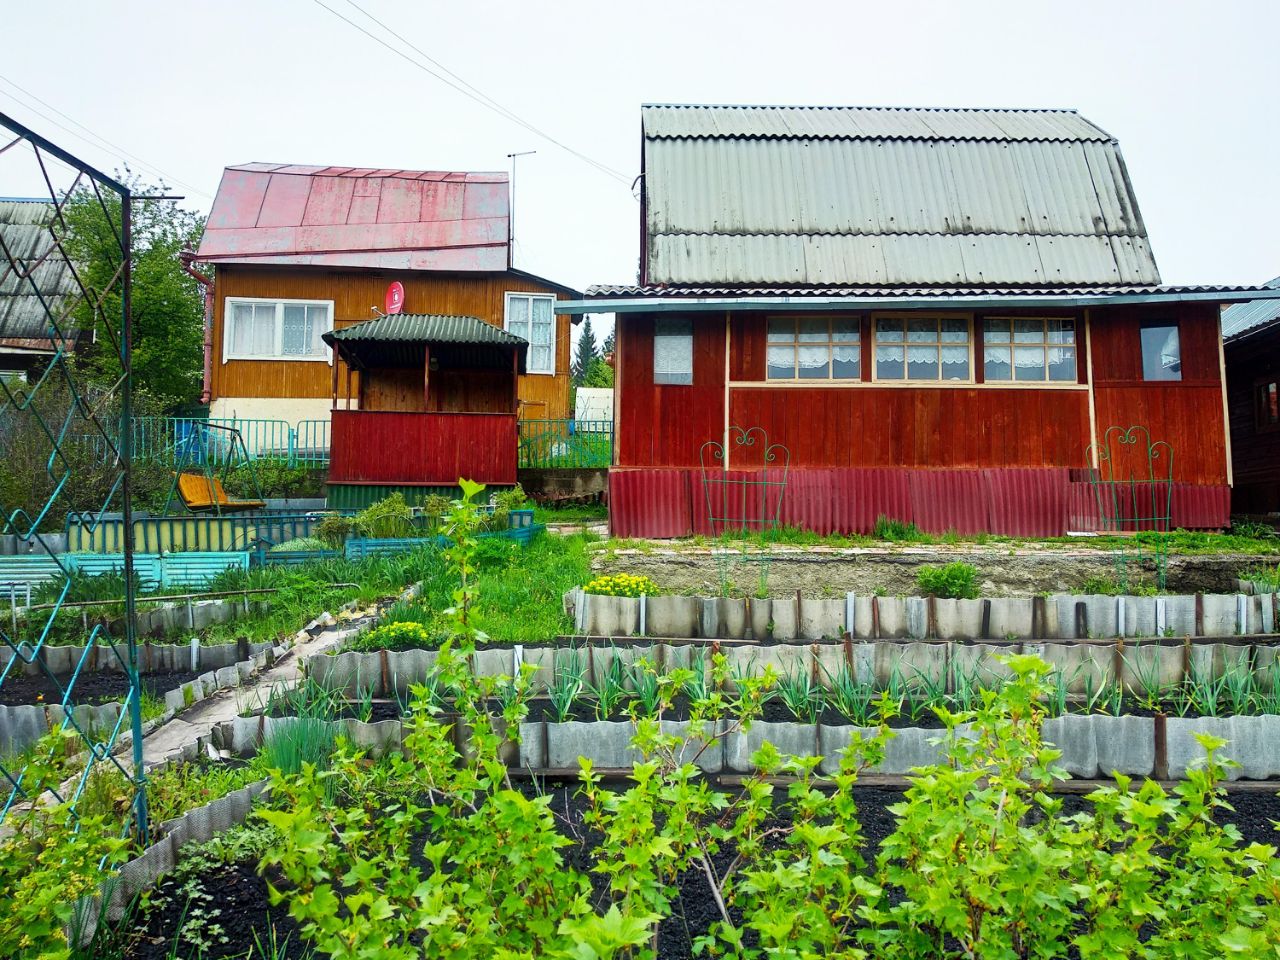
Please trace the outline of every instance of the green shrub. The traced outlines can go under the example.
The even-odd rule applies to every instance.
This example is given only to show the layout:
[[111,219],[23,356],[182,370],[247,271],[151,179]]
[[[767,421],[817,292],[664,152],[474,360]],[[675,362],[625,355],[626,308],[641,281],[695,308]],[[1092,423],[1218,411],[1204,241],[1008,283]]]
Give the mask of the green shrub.
[[386,649],[395,651],[400,650],[421,649],[435,646],[432,636],[425,625],[419,622],[402,620],[381,625],[363,635],[359,639],[358,648],[366,650]]
[[917,570],[917,584],[922,593],[948,599],[974,599],[978,597],[977,572],[975,566],[958,561],[939,566],[925,565]]
[[270,552],[293,552],[314,551],[330,549],[330,545],[324,540],[317,537],[304,537],[285,541],[272,547]]
[[251,464],[241,464],[228,471],[224,484],[228,493],[235,497],[252,498],[260,495],[264,498],[304,498],[322,496],[324,492],[324,474],[308,467],[300,466],[290,466],[286,460],[275,458],[257,458]]
[[322,541],[332,549],[341,549],[353,530],[355,522],[352,518],[335,514],[326,516],[316,527],[313,533],[316,538]]
[[1273,593],[1280,592],[1280,565],[1273,567],[1262,567],[1241,571],[1239,575],[1240,579],[1253,584],[1256,593]]
[[406,502],[402,493],[396,492],[361,511],[355,518],[355,527],[366,537],[378,539],[412,537],[415,531],[411,510]]
[[913,522],[896,520],[881,514],[877,518],[874,528],[874,536],[878,539],[893,541],[920,541],[926,539],[925,535],[920,530]]

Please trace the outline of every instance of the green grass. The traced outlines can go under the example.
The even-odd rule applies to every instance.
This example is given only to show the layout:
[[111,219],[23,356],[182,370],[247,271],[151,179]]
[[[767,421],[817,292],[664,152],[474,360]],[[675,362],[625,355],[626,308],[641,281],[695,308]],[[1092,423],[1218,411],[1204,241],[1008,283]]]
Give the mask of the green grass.
[[[481,541],[476,558],[478,601],[474,611],[476,625],[494,641],[511,643],[549,639],[572,632],[572,621],[563,611],[563,593],[586,582],[590,576],[588,546],[597,539],[587,533],[564,537],[543,534],[523,549],[505,541]],[[396,604],[382,622],[412,621],[422,623],[437,643],[446,634],[447,622],[444,611],[452,605],[456,581],[439,555],[424,571],[422,594],[412,602]],[[357,639],[352,648],[365,649]]]
[[588,504],[570,504],[562,506],[550,506],[534,505],[534,522],[545,524],[566,523],[603,522],[608,520],[608,510],[603,503],[590,503]]

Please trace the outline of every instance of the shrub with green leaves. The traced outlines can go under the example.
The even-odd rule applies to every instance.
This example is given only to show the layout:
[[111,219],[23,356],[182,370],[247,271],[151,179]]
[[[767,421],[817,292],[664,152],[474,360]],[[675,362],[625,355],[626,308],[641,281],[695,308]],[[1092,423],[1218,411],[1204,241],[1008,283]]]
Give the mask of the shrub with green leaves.
[[367,537],[377,539],[403,538],[413,536],[415,531],[411,511],[402,493],[396,492],[364,509],[354,517],[354,527]]
[[431,648],[436,645],[435,640],[425,625],[419,622],[402,620],[383,624],[360,636],[358,645],[352,649],[370,650],[385,649],[394,651]]
[[655,582],[646,576],[621,573],[612,575],[600,575],[595,577],[582,588],[585,593],[609,596],[635,598],[643,595],[654,596],[659,594],[660,590]]
[[873,531],[874,538],[892,541],[919,541],[927,538],[914,522],[896,520],[882,514],[877,517]]
[[951,599],[974,599],[978,597],[977,570],[973,565],[958,561],[938,566],[926,565],[919,568],[917,572],[917,583],[922,594]]

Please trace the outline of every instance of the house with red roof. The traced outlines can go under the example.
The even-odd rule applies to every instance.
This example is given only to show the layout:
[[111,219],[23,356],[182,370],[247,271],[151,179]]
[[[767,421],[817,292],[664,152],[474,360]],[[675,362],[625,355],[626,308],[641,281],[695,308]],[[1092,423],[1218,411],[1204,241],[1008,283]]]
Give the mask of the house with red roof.
[[[512,267],[508,176],[504,173],[445,172],[253,163],[226,167],[194,261],[215,268],[206,334],[205,391],[212,418],[286,420],[303,437],[324,435],[337,408],[348,415],[344,430],[369,448],[346,450],[345,462],[382,457],[388,418],[355,424],[357,411],[405,414],[483,414],[524,419],[569,418],[570,317],[555,314],[555,301],[579,297],[573,289]],[[522,342],[514,388],[488,389],[481,373],[469,373],[458,343],[432,357],[429,347],[407,349],[375,375],[355,361],[357,348],[337,349],[330,334],[388,316],[437,318],[404,326],[415,331],[474,329],[473,319],[500,329]],[[378,483],[410,493],[456,483],[458,474],[437,476],[409,455],[401,468],[379,476]],[[512,436],[511,463],[515,464],[515,420],[493,436]],[[330,478],[334,485],[362,486],[363,476]],[[413,436],[430,445],[433,435],[420,421]],[[448,355],[463,364],[452,371],[440,370],[441,357]],[[438,470],[466,467],[455,459]],[[479,481],[502,482],[499,477],[474,476]],[[449,437],[474,432],[454,427]],[[354,505],[364,494],[348,490]]]

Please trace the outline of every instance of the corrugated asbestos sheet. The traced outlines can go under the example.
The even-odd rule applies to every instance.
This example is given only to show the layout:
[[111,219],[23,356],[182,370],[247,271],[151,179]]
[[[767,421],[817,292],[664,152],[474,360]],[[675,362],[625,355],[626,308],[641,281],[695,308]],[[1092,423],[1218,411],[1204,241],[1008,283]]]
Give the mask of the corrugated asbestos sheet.
[[943,299],[967,297],[1018,296],[1026,297],[1047,296],[1072,297],[1118,295],[1220,293],[1256,292],[1267,288],[1212,285],[1144,285],[1038,287],[903,287],[849,286],[814,288],[800,287],[713,287],[648,285],[597,285],[589,287],[586,292],[587,297],[738,297],[742,296],[795,297],[879,297],[896,299],[919,297],[932,297]]
[[[1222,311],[1222,334],[1225,340],[1280,320],[1280,299],[1275,300],[1264,300],[1235,304]],[[1267,288],[1280,289],[1280,276],[1264,284]]]
[[[48,230],[48,225],[53,216],[53,204],[45,201],[0,199],[0,241],[8,253],[18,264],[22,275],[9,267],[8,257],[0,254],[0,339],[40,341],[23,346],[49,348],[48,314],[41,298],[56,312],[64,308],[67,299],[79,292],[78,284],[66,260],[60,255]],[[73,337],[75,330],[68,325],[61,330],[68,338]]]
[[[1016,537],[1063,536],[1069,531],[1099,531],[1102,526],[1091,484],[1071,480],[1071,471],[1064,468],[993,468],[984,470],[891,468],[791,469],[780,509],[780,523],[821,533],[871,534],[879,515],[914,524],[927,533],[942,534],[952,530],[965,535],[983,532]],[[715,535],[721,528],[710,520],[707,492],[699,469],[612,469],[609,484],[611,534],[621,537],[673,538],[692,534]],[[1190,529],[1221,529],[1229,523],[1230,491],[1225,485],[1211,486],[1176,483],[1173,492],[1171,527]],[[739,492],[722,495],[723,486],[712,485],[709,506],[719,516],[759,517],[762,511],[749,509],[759,487],[742,487]],[[728,479],[743,481],[760,476],[746,471],[729,471]],[[769,471],[770,479],[780,479],[780,471]]]
[[385,341],[427,343],[492,344],[517,347],[527,345],[527,341],[496,326],[474,317],[426,314],[396,314],[366,321],[324,334],[325,342],[342,341]]
[[1159,284],[1159,275],[1116,141],[1072,111],[958,111],[825,108],[654,106],[643,108],[647,284],[760,286],[1061,285]]
[[490,272],[506,270],[509,221],[507,174],[363,169],[272,164],[249,164],[225,169],[197,255],[203,261],[258,264],[316,265],[467,272]]

